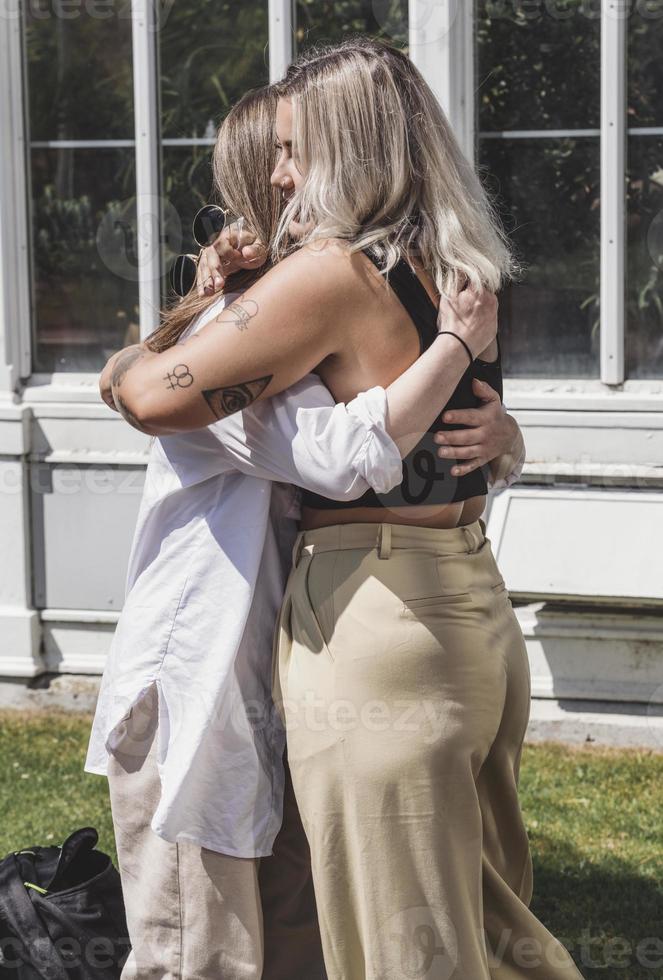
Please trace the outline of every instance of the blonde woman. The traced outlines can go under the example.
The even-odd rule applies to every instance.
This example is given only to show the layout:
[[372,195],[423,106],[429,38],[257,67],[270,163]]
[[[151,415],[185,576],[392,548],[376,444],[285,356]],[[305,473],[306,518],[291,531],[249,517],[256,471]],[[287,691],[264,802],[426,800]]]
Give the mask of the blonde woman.
[[[401,410],[398,393],[375,386],[346,405],[336,403],[316,375],[309,375],[279,395],[190,433],[163,432],[153,441],[127,578],[127,596],[105,669],[85,767],[87,771],[107,775],[132,948],[122,980],[178,976],[232,980],[315,979],[324,975],[308,851],[283,756],[284,731],[271,702],[271,641],[296,529],[292,483],[349,500],[370,488],[383,492],[398,483],[402,474],[401,454],[387,432],[387,414],[397,424]],[[269,88],[247,94],[221,126],[214,154],[216,189],[253,230],[248,238],[269,241],[276,231],[282,202],[268,180],[274,162],[273,131],[276,97]],[[181,357],[224,310],[239,331],[246,319],[232,302],[267,270],[268,265],[229,276],[225,295],[216,300],[189,297],[171,310],[149,341],[113,355],[100,379],[101,394],[111,407],[126,410],[123,379],[138,359],[155,354],[172,365],[171,381],[184,378]],[[437,398],[436,351],[417,363],[421,396]],[[494,457],[511,430],[502,416],[489,427]],[[240,261],[255,266],[247,247]]]

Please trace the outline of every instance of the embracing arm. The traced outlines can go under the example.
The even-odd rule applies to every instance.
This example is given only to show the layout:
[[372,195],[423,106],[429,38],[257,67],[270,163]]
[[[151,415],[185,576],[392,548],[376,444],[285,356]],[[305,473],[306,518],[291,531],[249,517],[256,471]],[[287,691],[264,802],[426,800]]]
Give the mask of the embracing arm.
[[[200,445],[208,460],[216,458],[221,469],[225,471],[228,461],[241,472],[266,479],[289,482],[338,500],[355,499],[370,488],[379,493],[387,492],[400,483],[402,476],[401,453],[386,429],[389,408],[395,426],[405,426],[404,415],[411,407],[410,398],[418,398],[416,385],[408,385],[421,369],[413,365],[403,376],[403,382],[385,388],[377,387],[361,393],[347,404],[335,402],[330,392],[315,374],[311,374],[285,391],[236,415],[191,433],[201,440],[204,435],[210,437]],[[524,460],[524,444],[517,424],[503,406],[502,432],[495,432],[487,439],[503,454],[491,461],[491,470],[506,477],[489,482],[489,488],[494,489],[509,485],[519,477]],[[133,345],[110,358],[99,380],[102,397],[109,403],[111,373],[121,373],[123,358],[131,365],[145,345]],[[205,315],[209,320],[224,306],[234,302],[239,294],[230,294],[220,298]],[[517,444],[523,447],[521,457],[513,465],[513,455]],[[434,363],[437,353],[427,353],[422,361]],[[166,452],[170,452],[169,440],[165,436],[162,441]]]
[[[130,424],[150,434],[166,434],[203,427],[278,393],[304,377],[325,359],[343,349],[348,324],[357,322],[356,294],[348,286],[347,267],[335,254],[303,249],[280,263],[191,337],[160,354],[129,349],[117,360],[112,387],[114,403]],[[458,339],[444,333],[412,367],[389,387],[389,430],[404,455],[415,445],[452,394],[467,366],[467,353]],[[461,335],[476,354],[484,349],[496,332],[496,299],[492,293],[467,288],[456,296],[457,309],[447,302],[440,305],[445,325]]]
[[315,374],[311,374],[283,392],[246,410],[239,416],[224,419],[210,426],[220,444],[221,452],[240,472],[270,480],[290,483],[337,500],[354,500],[371,488],[378,493],[388,492],[402,481],[402,462],[399,450],[386,430],[387,403],[385,390],[379,386],[362,393],[346,404],[335,402],[330,392]]
[[[279,267],[289,264],[285,278],[285,290],[296,297],[285,317],[282,312],[287,296],[280,295],[283,283],[267,282],[268,276],[237,299],[227,297],[220,312],[216,306],[200,330],[162,354],[155,354],[138,344],[111,358],[111,385],[114,404],[131,425],[152,436],[200,429],[261,401],[265,394],[274,395],[310,372],[328,353],[334,353],[332,338],[342,334],[338,321],[329,326],[320,296],[328,298],[336,320],[342,322],[343,305],[334,294],[343,293],[337,275],[342,266],[330,266],[323,255],[298,253]],[[382,434],[391,436],[403,456],[414,446],[449,399],[467,366],[467,352],[457,338],[443,333],[415,363],[389,386],[383,408],[388,417]],[[464,338],[471,351],[482,354],[496,332],[497,302],[493,293],[468,289],[457,295],[455,307],[444,298],[440,305],[440,322]],[[232,370],[239,379],[240,366],[247,380],[209,388]],[[291,279],[304,271],[315,276],[315,291]],[[271,302],[273,328],[268,330],[268,320],[257,299],[264,296]],[[278,364],[278,377],[258,372]],[[396,474],[392,458],[386,472]],[[487,458],[497,455],[489,444]],[[328,435],[334,428],[321,423]]]
[[302,378],[330,354],[335,353],[340,340],[338,329],[332,329],[327,311],[333,310],[335,320],[342,322],[346,311],[338,277],[342,267],[329,256],[302,250],[277,265],[237,299],[225,307],[192,336],[161,353],[128,349],[116,362],[112,383],[113,400],[127,421],[148,434],[165,434],[204,427],[281,391]]

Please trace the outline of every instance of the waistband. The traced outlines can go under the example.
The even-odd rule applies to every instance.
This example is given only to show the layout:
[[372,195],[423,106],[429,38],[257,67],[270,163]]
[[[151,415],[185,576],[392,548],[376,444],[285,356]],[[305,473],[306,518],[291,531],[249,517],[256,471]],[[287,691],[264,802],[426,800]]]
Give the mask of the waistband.
[[476,552],[485,541],[486,524],[481,517],[469,524],[452,528],[434,528],[384,523],[353,523],[332,525],[313,530],[300,531],[293,547],[293,566],[297,564],[304,551],[310,556],[316,553],[339,550],[377,548],[379,558],[388,558],[393,550],[413,548],[439,554],[459,554]]

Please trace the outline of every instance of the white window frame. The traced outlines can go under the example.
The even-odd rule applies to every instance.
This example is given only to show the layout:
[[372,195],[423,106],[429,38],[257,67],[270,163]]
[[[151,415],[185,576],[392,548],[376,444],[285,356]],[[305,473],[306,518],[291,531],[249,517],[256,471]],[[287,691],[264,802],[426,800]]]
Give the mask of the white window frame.
[[[505,384],[509,408],[583,411],[663,412],[663,380],[624,380],[624,285],[625,217],[624,163],[626,62],[625,53],[626,38],[625,19],[614,15],[612,2],[602,4],[601,43],[602,80],[601,89],[601,186],[611,190],[603,195],[601,222],[601,326],[600,379],[509,379]],[[476,121],[474,117],[474,38],[473,5],[465,0],[444,0],[431,18],[431,0],[409,0],[410,53],[440,100],[468,157],[473,160]],[[159,261],[157,222],[150,220],[160,193],[157,71],[153,4],[148,0],[132,0],[134,7],[133,29],[136,172],[136,193],[144,223],[140,238],[145,261],[141,263],[139,289],[142,337],[156,325],[160,300],[157,268]],[[56,373],[49,375],[30,373],[29,334],[25,327],[20,331],[21,367],[31,401],[97,401],[96,374]],[[268,0],[270,80],[281,77],[292,57],[294,28],[293,0]],[[18,214],[8,252],[22,256],[23,270],[15,282],[27,283],[27,225]],[[21,167],[17,159],[14,166],[14,200],[26,200],[21,188]],[[10,69],[13,80],[20,76],[20,46],[14,36],[10,49],[17,61]],[[652,134],[658,130],[628,130],[628,134]],[[5,20],[2,30],[12,33],[12,20]],[[24,311],[16,317],[19,324],[29,323]],[[9,143],[16,148],[23,146],[20,135]],[[26,308],[26,289],[18,301]],[[22,118],[14,106],[14,119]]]
[[269,60],[269,74],[270,84],[280,80],[293,59],[294,45],[294,0],[268,0]]
[[31,370],[31,279],[26,177],[28,160],[26,150],[24,115],[24,72],[22,15],[19,0],[7,0],[7,7],[0,21],[0,51],[7,54],[0,61],[0,143],[3,149],[0,155],[0,293],[0,354],[5,345],[3,362],[0,366],[0,390],[14,391]]
[[161,199],[160,120],[157,31],[158,5],[149,0],[132,0],[132,40],[135,126],[136,215],[139,268],[139,312],[140,336],[144,339],[158,326],[161,303],[161,265],[160,232],[163,222]]
[[[651,412],[663,411],[663,379],[624,380],[625,330],[625,140],[627,135],[663,135],[663,129],[626,129],[626,25],[629,8],[618,0],[606,0],[601,6],[601,129],[573,131],[574,136],[600,136],[600,176],[602,191],[600,260],[601,308],[600,379],[547,378],[543,379],[508,379],[505,383],[505,398],[512,409],[541,409],[545,410]],[[410,54],[439,98],[466,155],[473,163],[476,125],[474,102],[474,2],[464,0],[409,0],[410,32]],[[516,138],[537,135],[534,131],[512,131],[494,136]],[[566,131],[546,131],[545,135],[566,135]],[[437,8],[431,17],[431,7]]]

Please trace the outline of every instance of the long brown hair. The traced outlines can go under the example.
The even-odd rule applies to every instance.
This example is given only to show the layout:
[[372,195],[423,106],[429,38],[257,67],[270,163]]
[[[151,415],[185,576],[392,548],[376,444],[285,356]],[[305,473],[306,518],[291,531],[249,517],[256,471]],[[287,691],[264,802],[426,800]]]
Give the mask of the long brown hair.
[[[277,97],[271,85],[248,91],[232,108],[219,127],[212,160],[214,193],[234,215],[244,217],[245,223],[269,249],[278,225],[281,201],[279,191],[270,185],[270,176],[276,161],[274,126]],[[162,311],[160,325],[145,341],[147,347],[154,352],[164,351],[174,345],[196,316],[218,299],[218,295],[199,297],[194,287],[183,300],[175,302]],[[246,289],[264,274],[271,265],[270,259],[259,269],[237,271],[226,278],[224,292],[234,292]]]

